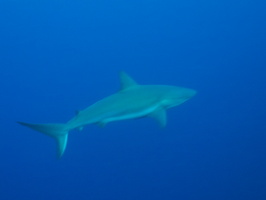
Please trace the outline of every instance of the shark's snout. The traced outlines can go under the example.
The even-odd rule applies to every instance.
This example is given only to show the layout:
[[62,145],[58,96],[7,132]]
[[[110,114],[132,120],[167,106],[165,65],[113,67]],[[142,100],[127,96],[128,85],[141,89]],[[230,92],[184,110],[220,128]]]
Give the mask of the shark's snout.
[[189,89],[188,92],[188,94],[187,94],[189,98],[190,98],[196,95],[197,93],[197,91],[192,89]]
[[180,94],[180,98],[184,100],[185,101],[189,100],[191,98],[196,95],[197,92],[196,91],[192,89],[187,89],[187,88],[183,90],[181,96]]

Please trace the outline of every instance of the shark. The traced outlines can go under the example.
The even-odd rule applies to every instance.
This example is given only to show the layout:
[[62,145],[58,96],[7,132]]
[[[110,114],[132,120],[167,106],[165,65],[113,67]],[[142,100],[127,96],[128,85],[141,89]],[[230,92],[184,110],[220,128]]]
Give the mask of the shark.
[[165,126],[167,122],[166,110],[179,105],[185,102],[196,95],[196,91],[192,89],[174,86],[164,85],[140,85],[126,73],[122,71],[120,74],[120,90],[117,92],[100,100],[81,111],[77,111],[76,115],[66,123],[35,124],[18,121],[18,123],[34,130],[42,133],[55,139],[57,143],[58,158],[61,158],[66,149],[69,132],[75,129],[82,130],[87,125],[92,124],[96,124],[102,127],[111,122],[132,119],[147,117],[151,117],[158,121],[162,128]]

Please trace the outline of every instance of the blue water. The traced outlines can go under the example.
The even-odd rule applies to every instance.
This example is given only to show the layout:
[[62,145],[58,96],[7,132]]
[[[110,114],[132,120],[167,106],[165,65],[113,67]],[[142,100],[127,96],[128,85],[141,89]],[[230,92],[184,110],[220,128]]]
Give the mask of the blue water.
[[[46,200],[51,199],[76,200],[164,200],[262,200],[266,199],[266,122],[266,79],[266,0],[189,0],[185,1],[169,0],[82,0],[78,1],[62,0],[21,1],[17,0],[1,0],[0,5],[0,106],[1,110],[0,171],[0,200]],[[123,69],[141,84],[164,84],[182,86],[197,90],[198,94],[186,103],[168,111],[168,125],[162,130],[154,120],[148,118],[110,123],[103,128],[92,125],[85,128],[82,132],[74,131],[70,134],[67,150],[61,160],[56,160],[56,145],[53,139],[14,123],[18,120],[33,123],[62,123],[74,116],[75,110],[83,109],[98,100],[117,91],[119,87],[118,72]]]

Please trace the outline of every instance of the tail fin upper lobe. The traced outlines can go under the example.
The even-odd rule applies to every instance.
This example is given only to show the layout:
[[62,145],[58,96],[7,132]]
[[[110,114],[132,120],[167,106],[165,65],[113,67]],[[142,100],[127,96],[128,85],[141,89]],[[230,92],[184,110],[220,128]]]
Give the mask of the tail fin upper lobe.
[[57,143],[58,151],[58,157],[60,158],[63,154],[65,150],[67,145],[68,136],[69,128],[68,130],[65,124],[33,124],[21,122],[17,122],[20,124],[24,126],[26,126],[32,129],[40,132],[47,135],[52,137],[56,139]]

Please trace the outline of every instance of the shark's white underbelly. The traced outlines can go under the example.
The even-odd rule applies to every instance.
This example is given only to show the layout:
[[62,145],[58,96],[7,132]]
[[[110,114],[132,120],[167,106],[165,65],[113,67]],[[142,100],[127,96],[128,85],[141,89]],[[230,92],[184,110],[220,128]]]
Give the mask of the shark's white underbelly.
[[141,109],[137,111],[133,112],[127,111],[129,112],[123,111],[125,112],[115,114],[115,115],[104,118],[100,120],[100,123],[104,123],[105,124],[113,121],[117,121],[131,119],[137,118],[144,117],[155,111],[159,106],[158,104],[155,104],[149,107],[144,108],[146,109]]
[[99,107],[100,108],[95,107],[91,109],[92,110],[88,109],[85,111],[81,111],[76,117],[69,121],[68,126],[72,129],[77,128],[81,128],[89,124],[95,124],[104,125],[110,122],[137,118],[144,117],[155,111],[157,108],[161,106],[159,102],[155,102],[148,105],[143,105],[139,107],[132,106],[128,106],[121,109],[113,108],[108,106],[103,109]]

